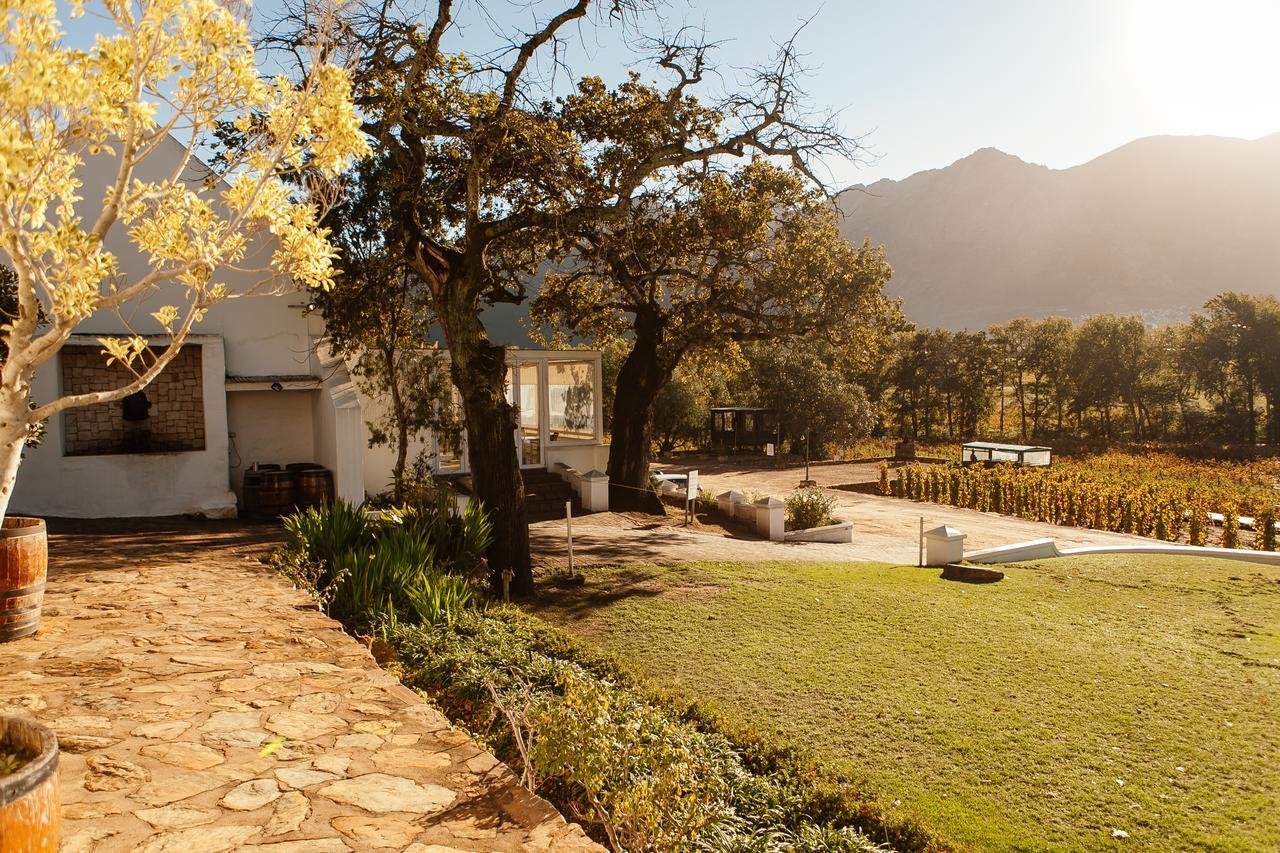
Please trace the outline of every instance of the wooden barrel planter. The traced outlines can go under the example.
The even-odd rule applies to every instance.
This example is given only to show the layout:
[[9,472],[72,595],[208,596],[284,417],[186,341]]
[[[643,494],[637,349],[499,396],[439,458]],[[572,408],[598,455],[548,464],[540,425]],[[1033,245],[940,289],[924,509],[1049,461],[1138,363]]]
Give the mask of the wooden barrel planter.
[[258,495],[260,515],[266,517],[277,517],[291,513],[294,509],[295,496],[292,473],[284,470],[262,470]]
[[10,516],[4,520],[0,533],[0,642],[12,640],[34,633],[40,625],[40,614],[47,574],[47,534],[45,522],[41,519],[17,516]]
[[0,776],[0,853],[56,853],[58,846],[60,803],[58,780],[58,748],[56,738],[50,730],[29,719],[13,717],[0,717],[0,751],[15,752],[27,760],[16,772]]
[[333,474],[328,470],[318,465],[314,468],[299,469],[294,472],[294,481],[297,505],[301,508],[309,506],[317,506],[332,503],[334,498]]

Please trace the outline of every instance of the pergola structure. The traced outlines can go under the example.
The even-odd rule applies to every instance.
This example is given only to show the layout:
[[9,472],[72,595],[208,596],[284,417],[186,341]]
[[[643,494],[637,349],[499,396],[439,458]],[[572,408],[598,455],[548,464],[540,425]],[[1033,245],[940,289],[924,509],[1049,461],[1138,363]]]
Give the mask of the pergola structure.
[[975,441],[962,444],[961,459],[963,465],[978,464],[988,465],[1005,462],[1028,467],[1050,467],[1052,450],[1048,447]]
[[711,409],[711,445],[720,452],[735,453],[744,450],[759,452],[764,450],[767,444],[777,442],[778,428],[777,412],[773,409],[741,407],[717,407]]

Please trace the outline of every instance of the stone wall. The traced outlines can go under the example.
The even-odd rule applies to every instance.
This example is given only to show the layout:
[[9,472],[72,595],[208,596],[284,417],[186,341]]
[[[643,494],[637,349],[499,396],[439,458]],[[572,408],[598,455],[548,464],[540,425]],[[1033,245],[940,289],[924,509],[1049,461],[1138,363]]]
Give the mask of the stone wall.
[[[202,351],[199,345],[187,344],[165,369],[143,392],[150,407],[134,405],[134,412],[144,411],[146,416],[136,420],[125,419],[125,403],[118,401],[69,410],[64,413],[64,449],[67,456],[202,451],[205,447],[205,418],[202,389]],[[60,354],[62,394],[73,394],[116,389],[129,382],[133,374],[118,364],[108,365],[98,346],[66,346]]]

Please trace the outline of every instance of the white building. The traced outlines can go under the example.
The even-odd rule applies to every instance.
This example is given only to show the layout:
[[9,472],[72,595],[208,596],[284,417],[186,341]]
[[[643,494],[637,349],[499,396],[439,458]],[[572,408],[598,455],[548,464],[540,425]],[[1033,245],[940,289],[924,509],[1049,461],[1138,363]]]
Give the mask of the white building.
[[[333,472],[336,495],[355,502],[388,488],[395,451],[368,447],[368,425],[379,403],[358,392],[344,363],[329,356],[322,345],[323,323],[318,314],[307,313],[305,292],[228,300],[211,308],[175,361],[139,398],[66,411],[50,420],[42,445],[25,451],[11,505],[14,512],[43,517],[118,517],[193,514],[228,516],[235,512],[245,469],[256,463],[317,462]],[[608,452],[602,434],[600,353],[596,352],[510,350],[508,395],[521,409],[517,441],[522,467],[551,469],[559,461],[584,471],[603,467]],[[103,312],[87,319],[59,354],[38,369],[33,386],[33,400],[125,385],[124,368],[106,366],[97,337],[129,333],[122,318]],[[425,450],[437,472],[466,473],[468,459],[431,439],[410,449],[410,459]],[[141,334],[161,332],[149,314],[167,302],[162,291],[142,305],[130,308],[129,323]],[[126,274],[146,270],[120,229],[107,240]],[[93,197],[107,183],[89,164],[84,195]],[[172,139],[167,154],[170,169],[183,150]],[[155,155],[145,165],[158,179],[163,165]],[[251,284],[226,275],[232,293]]]

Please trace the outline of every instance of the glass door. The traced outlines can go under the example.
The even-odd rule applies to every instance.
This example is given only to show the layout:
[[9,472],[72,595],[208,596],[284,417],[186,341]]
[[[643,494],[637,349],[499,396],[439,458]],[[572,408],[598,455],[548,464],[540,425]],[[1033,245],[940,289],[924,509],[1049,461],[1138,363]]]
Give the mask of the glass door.
[[[540,368],[537,362],[519,363],[514,373],[514,383],[509,383],[509,399],[519,410],[518,452],[521,466],[526,468],[543,467],[542,442],[542,413],[545,406],[544,394],[539,374]],[[509,369],[508,376],[513,374]]]

